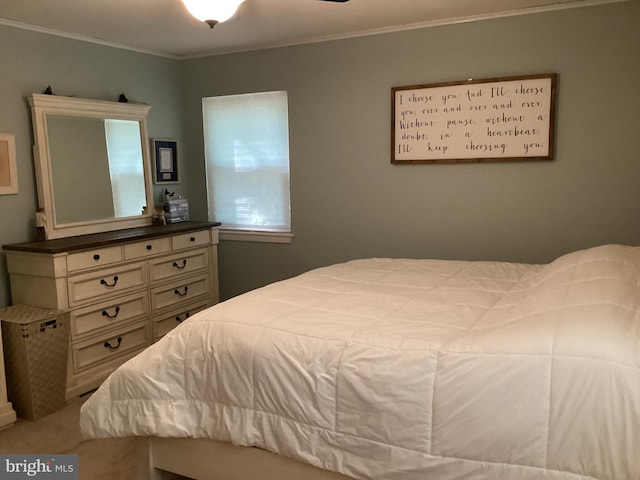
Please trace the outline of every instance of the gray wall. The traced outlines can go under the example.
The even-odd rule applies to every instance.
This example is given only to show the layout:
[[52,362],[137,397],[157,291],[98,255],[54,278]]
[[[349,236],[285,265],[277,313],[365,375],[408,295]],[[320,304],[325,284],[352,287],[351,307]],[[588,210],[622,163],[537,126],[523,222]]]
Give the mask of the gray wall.
[[[32,93],[42,93],[49,84],[56,94],[104,100],[117,100],[120,93],[124,92],[130,100],[152,105],[148,124],[150,137],[170,137],[180,139],[183,127],[180,70],[180,63],[173,60],[14,28],[0,25],[0,64],[2,68],[0,79],[0,133],[15,133],[19,191],[17,195],[0,195],[0,244],[29,241],[35,238],[34,214],[37,206],[32,150],[33,139],[29,106],[25,98]],[[9,286],[4,254],[0,254],[0,307],[10,304]]]
[[[283,89],[289,92],[291,162],[292,224],[296,236],[292,246],[223,242],[220,247],[221,294],[223,298],[314,267],[358,257],[396,256],[545,262],[573,250],[610,242],[640,244],[640,60],[640,2],[632,2],[498,19],[287,48],[185,61],[185,129],[190,159],[203,158],[200,101],[203,96]],[[558,73],[555,161],[481,164],[390,165],[390,88],[397,86],[552,72]],[[205,184],[192,184],[191,197],[205,196]],[[195,162],[188,167],[192,178],[201,173],[203,165]]]
[[[58,94],[115,100],[122,90],[130,99],[150,103],[149,136],[179,139],[182,180],[179,189],[190,201],[192,219],[207,219],[202,141],[201,97],[214,95],[283,89],[289,92],[293,245],[223,242],[220,246],[220,277],[222,298],[319,266],[358,257],[393,256],[545,262],[569,251],[604,243],[640,244],[640,121],[640,2],[635,1],[417,30],[361,38],[191,60],[181,62],[0,26],[0,60],[5,74],[0,79],[0,132],[16,133],[20,194],[0,197],[0,244],[31,240],[36,199],[32,167],[30,119],[24,96],[51,85]],[[559,73],[555,161],[479,164],[390,165],[390,88],[395,86],[551,72]],[[0,306],[9,302],[4,259],[0,257]]]

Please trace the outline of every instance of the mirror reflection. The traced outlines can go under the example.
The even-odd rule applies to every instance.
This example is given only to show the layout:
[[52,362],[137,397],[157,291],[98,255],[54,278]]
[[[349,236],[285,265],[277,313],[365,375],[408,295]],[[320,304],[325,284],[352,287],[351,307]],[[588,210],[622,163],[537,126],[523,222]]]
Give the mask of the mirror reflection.
[[139,121],[115,119],[90,118],[74,116],[47,115],[47,124],[52,183],[54,195],[56,222],[64,224],[140,215],[146,203],[146,196],[140,126]]

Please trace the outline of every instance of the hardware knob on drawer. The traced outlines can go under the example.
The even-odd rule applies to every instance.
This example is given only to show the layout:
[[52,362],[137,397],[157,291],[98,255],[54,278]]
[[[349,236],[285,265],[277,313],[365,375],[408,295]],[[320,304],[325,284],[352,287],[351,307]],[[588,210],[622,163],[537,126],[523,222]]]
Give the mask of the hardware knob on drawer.
[[105,310],[103,310],[101,314],[106,317],[110,319],[115,319],[118,315],[120,311],[120,307],[118,306],[116,306],[113,314],[111,314]]
[[189,318],[190,316],[189,312],[185,313],[184,318],[180,317],[181,316],[176,316],[176,322],[181,323],[185,320]]
[[94,260],[96,261],[100,260],[100,256],[99,254],[95,254],[93,257]]
[[178,295],[179,296],[186,296],[188,291],[188,286],[185,286],[184,288],[184,292],[181,292],[177,289],[174,290],[174,294]]
[[193,242],[195,242],[196,238],[195,240],[195,237],[190,237],[190,241]]
[[104,279],[101,279],[100,282],[101,285],[105,285],[107,287],[115,287],[118,281],[118,276],[114,276],[113,278],[113,282],[112,283],[108,283],[108,281]]
[[185,268],[187,263],[187,259],[183,259],[182,261],[182,265],[180,265],[176,262],[173,263],[173,267],[177,268],[178,269],[183,269]]
[[109,341],[105,341],[104,343],[104,347],[106,348],[109,348],[111,350],[117,350],[120,346],[122,341],[122,337],[117,337],[117,342],[116,346],[112,346]]
[[153,245],[146,245],[146,250],[151,251],[153,247],[151,246]]

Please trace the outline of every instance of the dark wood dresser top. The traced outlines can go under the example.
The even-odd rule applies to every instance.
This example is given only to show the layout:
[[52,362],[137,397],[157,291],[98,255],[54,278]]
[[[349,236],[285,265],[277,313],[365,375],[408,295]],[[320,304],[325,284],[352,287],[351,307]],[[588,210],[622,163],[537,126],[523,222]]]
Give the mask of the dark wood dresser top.
[[120,243],[176,234],[192,232],[220,226],[220,223],[188,221],[164,225],[154,225],[71,237],[42,241],[11,244],[3,245],[3,250],[53,254],[75,251],[107,246]]

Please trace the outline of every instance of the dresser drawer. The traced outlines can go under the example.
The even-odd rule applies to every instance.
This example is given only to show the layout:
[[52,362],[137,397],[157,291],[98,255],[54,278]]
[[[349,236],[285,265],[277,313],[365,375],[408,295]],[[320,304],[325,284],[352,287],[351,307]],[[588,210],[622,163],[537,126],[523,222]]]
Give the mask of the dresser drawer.
[[93,339],[82,342],[77,342],[72,344],[73,365],[74,373],[78,373],[97,365],[105,363],[134,351],[143,349],[150,344],[149,328],[148,322],[143,321],[129,325],[114,334],[95,337]]
[[151,289],[151,299],[152,311],[155,312],[167,308],[178,308],[181,304],[185,305],[200,299],[209,295],[209,276],[205,274],[198,276],[189,278],[163,286]]
[[208,307],[209,306],[208,301],[205,300],[182,308],[160,316],[154,320],[153,324],[154,342],[163,336],[181,323],[192,315]]
[[135,289],[145,287],[147,283],[147,262],[141,262],[139,263],[127,264],[112,268],[68,277],[67,281],[69,300],[69,306],[74,306],[91,301],[98,301],[122,294]]
[[123,260],[121,245],[103,248],[95,249],[67,254],[67,268],[68,272],[72,272],[80,270],[108,265],[120,262]]
[[72,342],[85,335],[94,334],[101,330],[116,328],[121,324],[129,322],[138,318],[144,318],[146,321],[149,317],[149,303],[148,296],[146,291],[142,291],[135,294],[121,297],[99,304],[70,311],[71,319],[71,332]]
[[208,245],[210,242],[210,234],[209,230],[203,230],[177,235],[173,235],[171,239],[172,245],[173,250],[178,250],[192,247],[197,246]]
[[130,260],[134,259],[143,258],[153,255],[170,252],[171,250],[171,241],[170,237],[162,237],[164,238],[151,239],[141,242],[129,243],[124,245],[124,256],[126,260]]
[[150,278],[152,284],[168,279],[174,278],[180,275],[191,275],[202,271],[206,271],[209,267],[209,260],[208,251],[205,247],[201,249],[186,251],[182,253],[164,257],[151,259],[150,262]]

